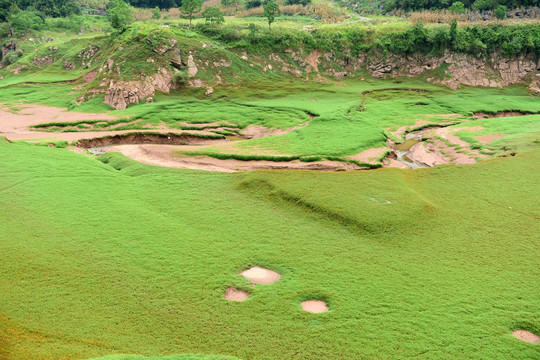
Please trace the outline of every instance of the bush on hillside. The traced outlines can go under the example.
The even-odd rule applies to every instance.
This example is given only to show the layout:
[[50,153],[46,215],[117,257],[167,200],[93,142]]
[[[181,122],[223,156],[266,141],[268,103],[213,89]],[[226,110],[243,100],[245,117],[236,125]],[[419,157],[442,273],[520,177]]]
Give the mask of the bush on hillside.
[[466,10],[464,4],[460,1],[456,1],[458,2],[455,2],[450,6],[449,11],[453,13],[464,14],[465,14]]
[[497,0],[476,0],[473,5],[474,8],[478,10],[489,10],[494,8],[497,4]]
[[18,61],[18,60],[23,54],[21,50],[16,50],[18,51],[10,51],[2,60],[4,66],[8,66]]
[[31,29],[34,30],[40,30],[45,28],[45,23],[42,18],[35,13],[31,11],[21,11],[12,17],[11,26],[17,31],[22,31]]
[[287,5],[299,5],[306,6],[310,4],[311,4],[311,0],[285,0],[284,4]]
[[502,20],[506,18],[507,7],[502,5],[499,5],[494,11],[494,15],[497,19]]
[[185,70],[181,70],[176,72],[175,72],[172,78],[173,83],[174,83],[179,86],[185,85],[187,82],[189,78],[188,72]]
[[263,1],[261,0],[247,0],[246,3],[246,9],[248,9],[260,7],[263,5]]

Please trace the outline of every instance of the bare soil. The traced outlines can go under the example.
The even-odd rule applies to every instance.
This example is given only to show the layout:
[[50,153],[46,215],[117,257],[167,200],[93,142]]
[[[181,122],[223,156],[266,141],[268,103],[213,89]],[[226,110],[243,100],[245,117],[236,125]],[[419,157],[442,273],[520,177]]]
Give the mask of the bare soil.
[[515,337],[521,340],[531,343],[539,343],[540,341],[540,337],[531,332],[524,330],[516,330],[511,334]]
[[473,119],[492,118],[513,117],[531,115],[532,113],[517,112],[509,111],[505,111],[503,112],[499,112],[494,114],[481,112],[477,113],[474,113],[473,117],[475,118]]
[[392,158],[387,158],[382,161],[383,165],[383,167],[390,168],[394,168],[409,169],[410,167],[403,163]]
[[242,135],[246,137],[252,139],[273,136],[283,135],[291,132],[301,128],[307,126],[308,123],[301,125],[291,128],[286,129],[282,129],[268,128],[261,125],[249,125],[242,131]]
[[227,300],[234,301],[244,301],[249,297],[248,293],[242,290],[237,289],[233,287],[229,287],[224,294],[224,296]]
[[97,137],[79,140],[80,146],[85,148],[100,147],[112,145],[131,144],[158,144],[181,145],[185,145],[189,144],[194,145],[208,145],[216,142],[227,141],[224,139],[216,139],[206,138],[190,135],[170,133],[154,134],[156,133],[131,132],[133,133],[111,135],[103,137]]
[[489,144],[493,141],[509,135],[505,134],[500,135],[498,134],[491,134],[489,135],[481,135],[475,136],[476,139],[480,141],[483,145],[487,145]]
[[[416,129],[424,126],[430,124],[434,124],[434,126],[442,126],[456,123],[454,121],[443,123],[434,123],[433,121],[423,120],[418,120],[412,125],[402,126],[393,131],[389,132],[393,136],[399,138],[403,137],[407,132],[411,131],[411,129]],[[429,115],[427,116],[437,117],[452,118],[456,118],[456,120],[462,115],[458,114],[441,114],[439,115]],[[391,129],[386,129],[389,130]]]
[[281,169],[304,170],[334,171],[353,170],[362,170],[358,165],[335,161],[303,162],[297,160],[293,161],[281,162],[258,160],[247,161],[231,159],[222,160],[206,156],[194,156],[182,155],[178,151],[189,149],[193,150],[194,147],[185,146],[157,145],[119,145],[104,149],[107,152],[119,152],[134,160],[151,165],[185,169],[194,169],[210,171],[227,172],[236,172],[263,169]]
[[281,275],[277,272],[256,266],[253,267],[242,272],[241,275],[254,284],[271,284],[276,282],[280,279]]
[[112,120],[117,120],[118,118],[110,115],[104,114],[81,113],[69,112],[65,109],[41,105],[21,105],[22,109],[14,113],[5,108],[0,108],[0,132],[5,133],[20,133],[29,132],[29,126],[52,122],[71,122],[85,120],[101,120],[105,121]]
[[308,300],[310,301],[305,301],[301,303],[303,310],[313,313],[320,313],[329,311],[329,310],[324,301],[316,300]]
[[349,157],[349,159],[358,161],[359,162],[364,163],[377,164],[378,162],[377,160],[381,158],[388,149],[387,147],[380,147],[378,148],[374,148],[366,150],[358,154]]

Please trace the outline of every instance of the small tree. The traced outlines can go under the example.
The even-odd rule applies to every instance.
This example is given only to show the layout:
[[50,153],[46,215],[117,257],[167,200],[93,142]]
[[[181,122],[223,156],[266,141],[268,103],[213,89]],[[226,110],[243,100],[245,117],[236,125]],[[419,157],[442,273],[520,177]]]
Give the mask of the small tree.
[[457,40],[457,22],[455,19],[451,21],[450,26],[449,37],[450,41],[452,44],[454,46]]
[[206,19],[206,22],[211,22],[212,26],[217,24],[218,25],[224,23],[224,19],[223,14],[219,8],[217,7],[208,7],[202,12],[202,16]]
[[502,20],[506,18],[507,7],[502,5],[499,5],[494,11],[494,15],[497,19]]
[[274,1],[273,0],[269,0],[263,5],[264,12],[263,14],[268,20],[269,29],[271,29],[271,23],[275,21],[275,16],[277,15],[279,16],[281,12],[280,11],[278,4]]
[[152,19],[156,19],[157,20],[161,19],[161,15],[160,10],[158,6],[157,6],[153,9],[152,10]]
[[245,0],[221,0],[221,4],[224,6],[234,6],[235,12],[237,12],[239,7],[245,7]]
[[133,8],[123,0],[111,0],[111,5],[108,11],[110,17],[109,19],[113,28],[118,30],[122,32],[126,30],[133,20]]
[[183,17],[188,18],[189,18],[189,25],[191,28],[192,22],[192,17],[193,19],[195,13],[197,13],[201,10],[202,6],[202,0],[183,0],[182,3],[181,7],[179,9]]
[[478,10],[489,10],[494,8],[497,4],[497,0],[476,0],[473,5],[474,8]]
[[465,14],[466,10],[464,4],[460,1],[456,1],[449,7],[449,11],[453,13],[460,14]]

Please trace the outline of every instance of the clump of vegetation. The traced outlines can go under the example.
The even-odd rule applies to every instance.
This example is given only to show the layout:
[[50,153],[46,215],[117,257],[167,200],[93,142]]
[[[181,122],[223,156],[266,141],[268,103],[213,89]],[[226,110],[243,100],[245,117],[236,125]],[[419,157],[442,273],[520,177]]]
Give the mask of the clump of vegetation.
[[108,11],[110,15],[111,26],[118,31],[123,32],[127,29],[133,20],[133,8],[123,0],[112,0]]
[[494,12],[493,13],[496,18],[500,20],[502,20],[506,18],[507,8],[506,6],[500,5],[494,10]]
[[153,10],[152,8],[152,19],[159,20],[161,17],[161,15],[159,7],[156,6]]
[[189,76],[187,70],[179,70],[174,73],[172,79],[173,83],[174,83],[179,86],[182,86],[186,84],[189,78]]
[[268,0],[264,5],[264,11],[263,15],[267,18],[269,29],[271,29],[271,23],[275,22],[275,17],[279,15],[280,14],[280,10],[278,5],[272,0]]
[[217,7],[208,7],[202,12],[202,16],[205,18],[206,22],[209,22],[212,26],[217,25],[223,24],[225,22],[223,14],[219,8]]
[[2,62],[4,66],[8,66],[17,62],[22,55],[23,55],[22,50],[18,49],[19,50],[8,52],[6,56],[2,59]]
[[202,7],[202,0],[183,0],[181,5],[179,9],[183,17],[189,19],[189,25],[191,28],[192,24],[192,20],[194,16],[194,15],[200,11]]
[[462,14],[464,14],[466,11],[464,4],[460,1],[456,1],[450,6],[449,11],[453,13]]

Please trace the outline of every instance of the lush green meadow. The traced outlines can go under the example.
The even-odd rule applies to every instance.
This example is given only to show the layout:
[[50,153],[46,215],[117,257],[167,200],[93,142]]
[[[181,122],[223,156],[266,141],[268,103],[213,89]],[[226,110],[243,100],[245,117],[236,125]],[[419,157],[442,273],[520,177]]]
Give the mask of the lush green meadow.
[[[55,359],[118,360],[539,359],[540,345],[517,340],[511,333],[518,329],[540,334],[539,168],[540,102],[529,82],[504,88],[462,87],[454,91],[440,83],[448,78],[446,63],[415,78],[374,79],[358,56],[379,60],[388,55],[429,58],[449,52],[487,58],[495,48],[508,58],[540,56],[539,27],[532,21],[492,25],[419,24],[397,17],[362,18],[347,10],[348,17],[331,24],[314,16],[280,16],[269,31],[264,16],[228,17],[224,26],[210,26],[200,17],[190,29],[186,18],[136,21],[124,31],[112,30],[106,17],[85,15],[50,19],[39,29],[17,30],[18,47],[0,69],[0,115],[10,116],[0,134],[0,360]],[[327,159],[340,165],[349,162],[376,169],[408,131],[437,126],[424,142],[444,142],[443,150],[474,151],[473,165],[443,165],[415,170],[392,168],[340,172],[267,170],[227,173],[148,166],[115,152],[94,157],[68,132],[102,134],[106,131],[142,130],[155,136],[174,131],[221,142],[180,147],[164,155],[176,160],[204,154],[219,159],[310,162]],[[170,74],[171,93],[157,92],[119,111],[103,102],[114,82],[145,80],[164,69]],[[54,112],[44,124],[37,105],[28,129],[13,125],[27,104],[59,107],[70,113]],[[253,266],[265,267],[282,275],[275,284],[253,285],[239,273]],[[324,300],[330,311],[316,314],[302,310],[301,301]],[[225,300],[224,293],[230,286],[247,292],[251,296],[243,302]],[[44,137],[28,144],[19,136],[11,143],[1,136],[42,131]],[[355,159],[371,148],[377,153],[369,164]],[[489,118],[497,112],[512,112],[515,117]],[[497,135],[490,143],[480,141],[485,135]],[[197,67],[196,77],[188,77],[194,62]],[[107,121],[93,115],[72,113],[107,114]],[[435,131],[444,130],[454,143]]]
[[[539,357],[539,346],[514,339],[510,332],[520,328],[540,332],[538,236],[538,155],[534,150],[469,166],[444,166],[420,170],[385,169],[366,172],[329,173],[260,171],[234,175],[150,167],[112,153],[95,160],[60,149],[20,144],[1,143],[0,245],[4,260],[0,273],[3,285],[0,289],[0,357],[11,359],[93,358],[121,353],[155,356],[188,353],[218,354],[246,359],[472,358],[531,359]],[[251,286],[238,273],[253,264],[276,270],[283,276],[276,284]],[[301,311],[300,301],[311,298],[325,299],[331,310],[320,315]],[[249,292],[252,296],[243,303],[228,302],[221,294],[231,284]]]

